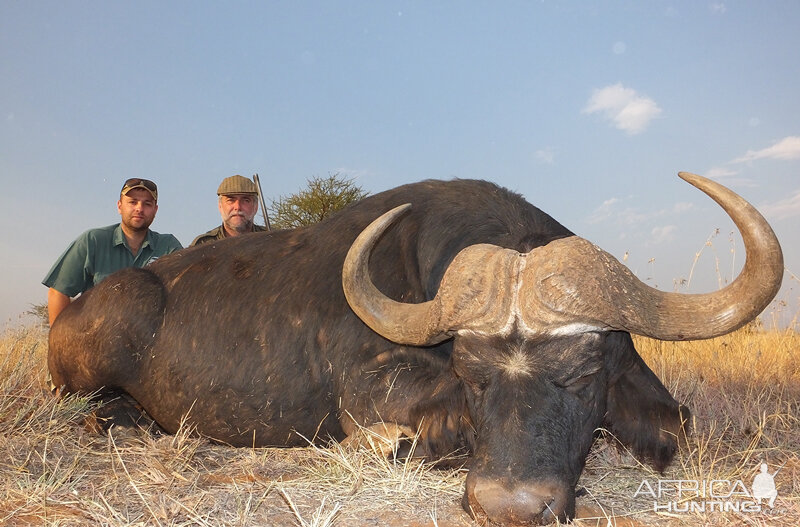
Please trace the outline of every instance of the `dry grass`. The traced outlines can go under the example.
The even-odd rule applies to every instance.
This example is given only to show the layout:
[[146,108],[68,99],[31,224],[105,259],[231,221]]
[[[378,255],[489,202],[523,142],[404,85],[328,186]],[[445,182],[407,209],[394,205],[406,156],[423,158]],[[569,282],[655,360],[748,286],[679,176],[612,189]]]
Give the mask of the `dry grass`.
[[[80,422],[92,405],[84,398],[54,399],[46,387],[46,331],[38,327],[9,330],[0,338],[0,525],[217,526],[334,526],[409,525],[468,526],[473,524],[460,507],[464,472],[436,470],[419,461],[399,462],[378,453],[386,447],[374,430],[366,431],[366,446],[332,445],[328,448],[280,449],[237,449],[211,444],[184,428],[175,436],[155,436],[141,432],[112,431],[107,437],[85,433]],[[687,343],[668,343],[636,338],[638,350],[675,396],[693,410],[693,433],[685,441],[677,459],[664,476],[656,473],[612,445],[613,439],[597,441],[580,483],[586,494],[579,499],[579,525],[800,525],[800,337],[794,330],[760,330],[749,328],[715,340]],[[725,512],[674,514],[653,512],[653,499],[634,495],[643,479],[742,480],[748,489],[763,459],[772,471],[784,464],[776,479],[779,497],[770,514]]]
[[[273,449],[237,449],[212,444],[183,427],[175,436],[156,436],[140,431],[113,431],[106,437],[85,432],[80,422],[92,407],[85,398],[56,399],[48,392],[46,378],[46,331],[38,327],[8,331],[0,341],[0,525],[41,525],[178,526],[182,525],[235,526],[268,526],[387,525],[399,519],[403,524],[465,526],[471,524],[459,505],[464,475],[457,471],[434,470],[421,461],[395,461],[380,454],[380,437],[371,432],[374,447],[333,445],[329,448]],[[443,522],[441,514],[453,517]]]
[[[664,475],[655,473],[625,453],[601,443],[595,445],[581,482],[599,505],[620,515],[633,515],[641,524],[668,525],[800,525],[800,380],[800,335],[792,329],[763,331],[748,327],[728,335],[704,341],[688,342],[663,342],[635,336],[636,346],[642,356],[675,397],[692,410],[692,433],[685,438],[676,460]],[[761,513],[743,512],[672,513],[662,508],[655,514],[652,496],[633,497],[644,479],[655,486],[659,479],[702,481],[726,480],[734,484],[740,480],[749,492],[762,461],[768,463],[770,472],[783,465],[775,480],[779,496],[774,508]],[[683,492],[682,498],[690,502],[695,496]],[[670,498],[663,498],[657,504],[666,505]],[[731,500],[738,501],[743,496],[733,496]]]

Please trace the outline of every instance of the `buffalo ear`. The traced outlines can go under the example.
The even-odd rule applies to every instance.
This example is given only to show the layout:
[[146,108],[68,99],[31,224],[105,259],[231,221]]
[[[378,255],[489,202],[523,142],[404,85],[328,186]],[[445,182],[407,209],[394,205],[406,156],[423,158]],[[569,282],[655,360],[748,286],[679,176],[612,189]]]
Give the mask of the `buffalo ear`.
[[663,472],[673,459],[677,451],[680,439],[685,438],[691,414],[688,408],[678,403],[636,352],[631,341],[633,363],[609,384],[605,426],[620,442],[630,448],[636,456],[651,463],[656,470]]

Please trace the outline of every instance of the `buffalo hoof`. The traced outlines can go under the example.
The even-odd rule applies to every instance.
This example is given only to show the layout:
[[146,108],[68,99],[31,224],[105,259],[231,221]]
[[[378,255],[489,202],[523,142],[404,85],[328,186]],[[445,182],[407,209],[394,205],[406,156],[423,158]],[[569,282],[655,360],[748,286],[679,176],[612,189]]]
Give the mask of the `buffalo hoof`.
[[163,429],[157,424],[135,400],[125,393],[118,393],[101,396],[101,404],[85,417],[83,425],[87,432],[103,435],[109,432],[112,427],[118,431],[124,428],[135,430],[145,430],[155,434],[163,433]]
[[538,481],[509,488],[494,480],[478,477],[467,479],[466,490],[461,504],[473,518],[484,523],[497,524],[506,526],[545,525],[556,521],[565,522],[573,518],[575,513],[575,490],[553,481]]

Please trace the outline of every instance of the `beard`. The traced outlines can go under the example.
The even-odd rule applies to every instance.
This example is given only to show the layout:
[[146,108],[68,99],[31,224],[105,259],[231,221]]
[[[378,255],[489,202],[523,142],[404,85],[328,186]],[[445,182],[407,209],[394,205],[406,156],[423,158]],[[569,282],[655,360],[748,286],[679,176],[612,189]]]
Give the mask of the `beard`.
[[248,218],[245,214],[233,212],[226,217],[223,221],[224,224],[227,229],[240,233],[244,233],[251,232],[253,228],[253,218]]
[[134,232],[142,232],[147,231],[152,223],[154,218],[149,219],[145,217],[135,218],[132,215],[127,217],[122,217],[122,223],[129,229]]

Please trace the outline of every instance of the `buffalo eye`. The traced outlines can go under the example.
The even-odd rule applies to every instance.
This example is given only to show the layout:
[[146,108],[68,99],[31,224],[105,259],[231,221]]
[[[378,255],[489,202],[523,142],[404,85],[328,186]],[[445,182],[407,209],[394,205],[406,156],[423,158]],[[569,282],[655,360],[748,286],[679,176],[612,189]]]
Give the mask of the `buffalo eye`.
[[593,383],[596,375],[592,374],[576,377],[567,379],[562,382],[555,382],[554,384],[572,394],[583,398],[589,395],[585,393],[586,388],[589,388]]

